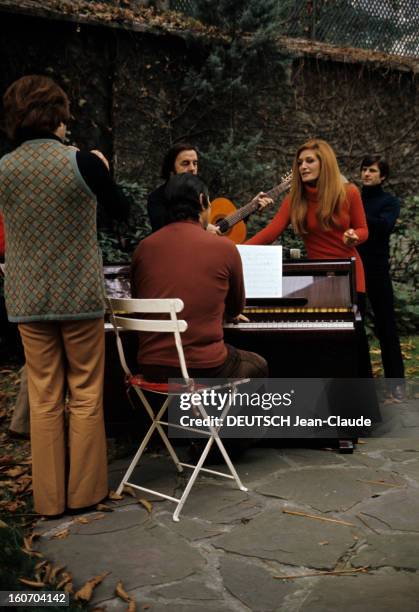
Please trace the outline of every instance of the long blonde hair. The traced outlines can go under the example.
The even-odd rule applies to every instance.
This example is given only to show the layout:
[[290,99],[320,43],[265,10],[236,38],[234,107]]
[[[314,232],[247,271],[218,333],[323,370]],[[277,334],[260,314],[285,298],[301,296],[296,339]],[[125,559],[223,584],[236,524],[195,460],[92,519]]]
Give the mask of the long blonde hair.
[[294,158],[292,171],[293,175],[290,196],[290,219],[295,232],[299,234],[307,233],[307,199],[304,185],[299,172],[298,159],[302,151],[306,149],[312,149],[320,162],[320,171],[316,186],[319,205],[316,215],[321,228],[327,230],[338,227],[337,216],[346,197],[346,191],[339,168],[334,151],[326,141],[319,139],[311,139],[299,147]]

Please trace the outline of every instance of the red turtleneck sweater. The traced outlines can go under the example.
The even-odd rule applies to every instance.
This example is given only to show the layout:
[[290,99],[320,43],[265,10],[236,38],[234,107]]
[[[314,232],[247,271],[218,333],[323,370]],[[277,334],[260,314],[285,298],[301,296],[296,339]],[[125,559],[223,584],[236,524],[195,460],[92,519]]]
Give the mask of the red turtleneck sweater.
[[[343,233],[350,228],[354,229],[359,238],[359,243],[364,242],[368,237],[368,229],[364,209],[359,191],[353,184],[346,184],[347,198],[338,217],[339,228],[333,228],[329,230],[322,229],[317,221],[316,212],[318,204],[316,187],[305,186],[308,199],[307,222],[307,233],[302,235],[309,259],[334,259],[356,257],[356,286],[358,292],[365,292],[365,281],[362,261],[355,247],[345,245],[343,241]],[[273,243],[290,223],[290,200],[288,195],[283,201],[277,213],[269,224],[246,243],[259,245]]]

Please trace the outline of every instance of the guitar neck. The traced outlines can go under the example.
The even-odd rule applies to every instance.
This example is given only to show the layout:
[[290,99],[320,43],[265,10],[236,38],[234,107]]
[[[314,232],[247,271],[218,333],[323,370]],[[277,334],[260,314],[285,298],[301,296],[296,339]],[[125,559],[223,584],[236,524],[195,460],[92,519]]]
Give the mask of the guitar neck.
[[258,204],[252,201],[251,201],[245,205],[223,219],[223,225],[227,223],[229,228],[233,227],[236,224],[241,221],[252,213],[256,211],[258,207]]
[[288,181],[284,181],[279,184],[266,193],[266,195],[272,199],[273,201],[277,200],[280,195],[288,189],[290,185]]
[[[258,209],[258,203],[252,200],[242,207],[238,209],[233,213],[225,217],[222,221],[222,231],[226,231],[245,218],[254,212]],[[266,196],[270,198],[274,201],[278,198],[280,194],[287,190],[289,186],[289,181],[287,180],[281,183],[266,193]]]

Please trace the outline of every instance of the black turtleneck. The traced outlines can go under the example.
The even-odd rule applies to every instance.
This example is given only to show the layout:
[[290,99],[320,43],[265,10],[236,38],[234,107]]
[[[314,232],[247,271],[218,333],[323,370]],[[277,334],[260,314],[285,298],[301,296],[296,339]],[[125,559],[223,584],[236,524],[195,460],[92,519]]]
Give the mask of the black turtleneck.
[[389,241],[390,235],[394,228],[395,223],[400,213],[400,204],[398,199],[393,195],[387,192],[384,192],[381,185],[376,185],[372,186],[364,186],[361,191],[362,199],[364,205],[369,232],[369,236],[367,241],[357,247],[358,250],[364,262],[370,259],[378,260],[381,259],[383,263],[388,261],[389,255]]

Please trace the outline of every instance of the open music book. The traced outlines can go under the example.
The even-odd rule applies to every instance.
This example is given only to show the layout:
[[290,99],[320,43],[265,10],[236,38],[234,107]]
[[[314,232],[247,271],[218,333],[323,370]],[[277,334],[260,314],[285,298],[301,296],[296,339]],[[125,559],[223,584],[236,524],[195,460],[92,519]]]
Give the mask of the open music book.
[[270,245],[237,245],[242,260],[246,295],[247,299],[274,298],[282,298],[282,246]]

